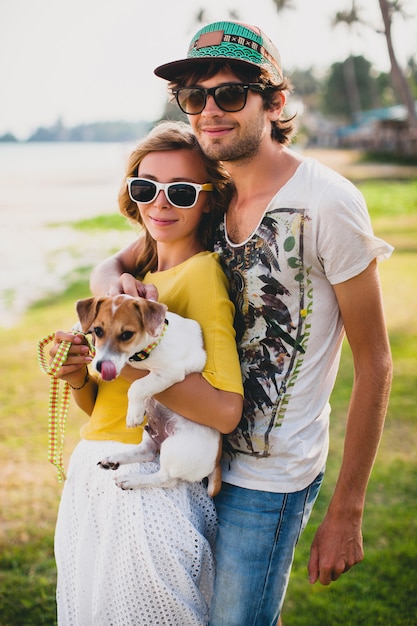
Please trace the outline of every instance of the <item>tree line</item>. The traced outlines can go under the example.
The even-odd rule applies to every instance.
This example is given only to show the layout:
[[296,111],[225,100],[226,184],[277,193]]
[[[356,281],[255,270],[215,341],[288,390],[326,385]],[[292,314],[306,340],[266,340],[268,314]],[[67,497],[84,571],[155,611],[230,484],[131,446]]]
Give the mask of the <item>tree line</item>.
[[[294,88],[293,97],[302,102],[303,106],[310,112],[326,116],[340,126],[354,123],[359,113],[375,109],[390,107],[402,103],[398,93],[393,87],[390,74],[376,71],[368,60],[362,56],[353,56],[344,61],[334,63],[324,75],[320,75],[314,68],[303,70],[295,70],[290,76]],[[68,129],[60,118],[51,127],[39,127],[26,141],[31,142],[53,142],[57,141],[80,142],[116,142],[131,141],[143,136],[158,119],[151,122],[140,120],[136,122],[120,121],[99,122],[78,125]],[[417,62],[410,59],[406,71],[406,77],[414,98],[417,99]],[[174,102],[167,102],[163,115],[163,119],[185,119]],[[17,141],[13,134],[7,133],[0,137],[0,141],[7,142]],[[355,88],[352,93],[352,87],[347,77],[354,68]]]
[[[28,138],[25,142],[119,142],[135,140],[145,135],[153,124],[140,120],[136,122],[118,121],[98,122],[78,125],[70,128],[65,125],[62,119],[58,119],[54,124],[49,127],[40,127],[32,134]],[[7,133],[0,137],[0,142],[18,142],[17,138],[11,133]]]

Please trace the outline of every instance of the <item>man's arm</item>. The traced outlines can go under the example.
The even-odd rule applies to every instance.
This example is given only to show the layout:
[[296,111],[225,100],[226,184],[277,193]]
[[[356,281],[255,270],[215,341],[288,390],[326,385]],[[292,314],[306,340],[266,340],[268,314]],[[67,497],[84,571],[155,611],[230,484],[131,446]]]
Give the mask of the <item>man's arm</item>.
[[144,237],[139,239],[109,258],[103,261],[93,269],[90,280],[90,288],[93,295],[98,296],[108,295],[112,296],[124,293],[135,297],[139,296],[154,300],[158,300],[158,294],[156,288],[152,285],[145,285],[134,277],[137,265],[137,260],[142,252],[144,241]]
[[363,559],[362,520],[367,486],[381,437],[389,398],[392,374],[392,362],[388,337],[385,323],[377,265],[375,261],[359,276],[334,287],[354,361],[354,381],[348,415],[342,464],[336,486],[324,520],[318,529],[313,541],[308,568],[310,582],[314,584],[318,580],[326,586]]

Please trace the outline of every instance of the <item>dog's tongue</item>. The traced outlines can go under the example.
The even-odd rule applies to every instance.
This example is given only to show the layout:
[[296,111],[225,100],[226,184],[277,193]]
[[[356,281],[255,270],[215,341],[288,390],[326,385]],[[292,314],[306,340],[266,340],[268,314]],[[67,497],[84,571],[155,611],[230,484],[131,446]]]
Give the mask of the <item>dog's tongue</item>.
[[116,368],[113,362],[111,361],[102,361],[101,364],[101,371],[100,369],[101,376],[104,381],[110,381],[116,378]]

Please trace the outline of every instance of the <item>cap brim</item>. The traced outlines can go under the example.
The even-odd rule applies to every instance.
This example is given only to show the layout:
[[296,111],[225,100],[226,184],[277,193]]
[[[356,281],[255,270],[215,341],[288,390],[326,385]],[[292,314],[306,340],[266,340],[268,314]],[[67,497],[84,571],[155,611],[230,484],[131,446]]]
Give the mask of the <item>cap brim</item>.
[[171,81],[175,80],[180,75],[195,68],[197,65],[206,64],[217,63],[221,64],[228,63],[236,65],[259,67],[258,64],[245,60],[236,59],[224,56],[217,56],[213,57],[199,57],[183,59],[158,66],[154,71],[155,75],[164,79]]

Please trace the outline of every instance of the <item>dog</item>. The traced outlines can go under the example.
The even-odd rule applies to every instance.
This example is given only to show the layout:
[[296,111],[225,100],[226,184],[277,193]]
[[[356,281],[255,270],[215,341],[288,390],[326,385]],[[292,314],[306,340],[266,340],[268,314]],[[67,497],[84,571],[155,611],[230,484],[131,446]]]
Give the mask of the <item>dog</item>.
[[100,460],[98,464],[105,469],[118,469],[120,465],[153,460],[160,452],[160,470],[150,474],[137,473],[116,477],[116,484],[123,489],[136,489],[142,487],[174,487],[180,480],[194,482],[208,478],[207,493],[212,497],[219,492],[221,484],[221,437],[219,432],[213,428],[193,422],[174,412],[155,400],[153,396],[185,378],[187,374],[202,371],[207,359],[200,325],[196,321],[182,317],[169,311],[166,305],[139,297],[132,297],[124,294],[111,297],[92,297],[77,301],[76,309],[83,333],[92,330],[96,353],[91,365],[105,381],[114,380],[126,364],[149,371],[146,376],[132,383],[128,392],[127,427],[142,425],[147,412],[147,425],[144,430],[142,442],[132,451],[113,455]]

